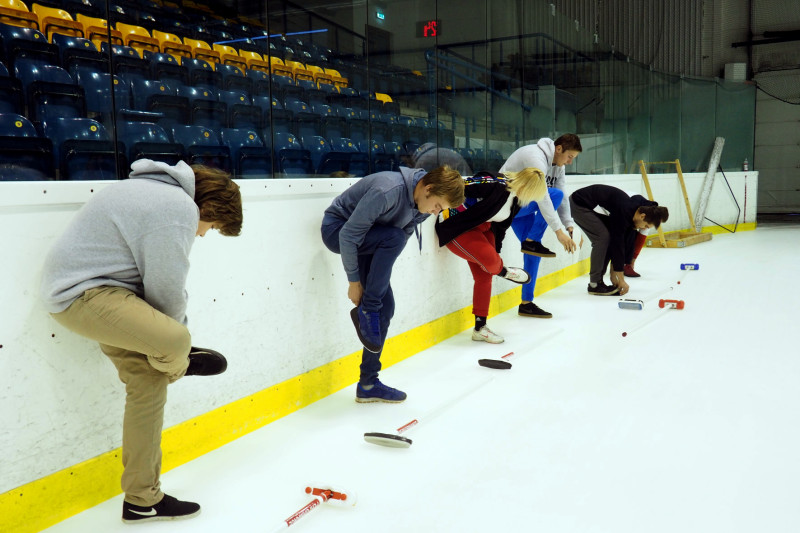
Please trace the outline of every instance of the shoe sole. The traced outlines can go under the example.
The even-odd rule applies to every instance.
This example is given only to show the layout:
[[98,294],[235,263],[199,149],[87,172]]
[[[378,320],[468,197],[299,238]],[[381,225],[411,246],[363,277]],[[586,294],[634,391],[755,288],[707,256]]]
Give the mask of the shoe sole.
[[548,319],[552,318],[552,314],[548,315],[528,314],[529,313],[518,312],[519,317],[520,316],[529,317],[535,318]]
[[486,342],[492,344],[498,344],[503,343],[505,339],[495,341],[485,338],[482,337],[478,338],[472,337],[472,340],[478,342]]
[[145,517],[138,519],[127,519],[123,518],[122,522],[126,524],[135,524],[148,522],[165,521],[172,521],[185,520],[193,518],[199,515],[202,509],[200,509],[195,512],[190,514],[177,516],[161,516]]
[[543,258],[552,258],[556,257],[556,253],[547,254],[522,250],[522,253],[529,255],[538,257]]
[[364,398],[356,397],[355,401],[358,403],[401,403],[405,401],[405,399],[401,400],[391,400],[379,398]]
[[588,294],[598,296],[613,296],[618,294],[619,290],[619,289],[614,290],[616,291],[604,293],[592,292],[588,292]]
[[382,349],[382,346],[376,346],[364,339],[361,333],[357,306],[350,311],[351,319],[355,327],[356,332],[360,341],[364,347],[364,348],[373,353],[380,353]]
[[624,274],[625,277],[636,278],[640,277],[642,276],[638,274],[632,275],[628,274]]

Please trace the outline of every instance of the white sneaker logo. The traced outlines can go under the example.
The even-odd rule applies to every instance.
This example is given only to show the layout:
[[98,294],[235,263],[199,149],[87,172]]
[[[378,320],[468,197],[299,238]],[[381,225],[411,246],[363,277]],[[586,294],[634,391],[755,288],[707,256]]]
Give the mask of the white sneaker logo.
[[157,513],[155,509],[151,508],[150,510],[146,512],[142,512],[136,511],[132,509],[128,509],[132,512],[138,515],[145,516],[155,516]]

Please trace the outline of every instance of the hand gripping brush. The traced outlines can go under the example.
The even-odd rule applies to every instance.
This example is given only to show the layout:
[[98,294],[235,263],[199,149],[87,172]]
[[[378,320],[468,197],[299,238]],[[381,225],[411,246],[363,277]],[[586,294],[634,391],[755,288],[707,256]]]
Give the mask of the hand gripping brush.
[[411,446],[413,440],[401,435],[425,420],[430,421],[457,402],[462,400],[466,397],[493,380],[493,377],[482,381],[463,391],[457,396],[448,400],[437,407],[420,418],[416,418],[398,428],[395,433],[368,432],[364,434],[364,440],[367,442],[387,447],[402,448],[407,448]]

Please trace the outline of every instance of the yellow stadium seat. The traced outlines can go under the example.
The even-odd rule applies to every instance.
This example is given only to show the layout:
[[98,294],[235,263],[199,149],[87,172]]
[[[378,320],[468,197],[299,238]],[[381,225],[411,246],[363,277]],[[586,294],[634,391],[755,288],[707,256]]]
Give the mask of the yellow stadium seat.
[[183,41],[186,45],[190,46],[192,50],[192,54],[194,58],[204,60],[208,62],[212,65],[221,62],[220,53],[212,48],[207,42],[200,40],[196,40],[185,37]]
[[235,48],[225,45],[216,44],[213,44],[213,49],[220,53],[222,63],[236,66],[244,73],[247,69],[247,64],[246,60],[239,56],[238,52]]
[[143,57],[145,51],[156,53],[160,52],[160,45],[157,39],[153,38],[145,28],[138,26],[121,23],[116,23],[116,29],[121,32],[124,44],[133,48]]
[[65,10],[33,4],[32,11],[38,15],[41,30],[46,36],[48,41],[52,41],[52,34],[56,33],[78,37],[84,37],[84,32],[83,25],[73,19],[71,15]]
[[286,66],[281,58],[273,56],[269,56],[269,60],[271,68],[271,72],[277,75],[285,76],[289,77],[293,79],[293,71],[291,67]]
[[309,80],[314,81],[314,76],[312,72],[306,68],[304,64],[300,62],[294,61],[284,61],[285,65],[291,68],[294,76],[295,81],[304,80]]
[[391,97],[387,94],[381,93],[375,93],[375,98],[380,101],[384,103],[391,102],[393,101]]
[[331,76],[321,67],[314,65],[306,64],[306,68],[312,73],[314,77],[314,81],[318,84],[323,83],[331,85],[334,85],[334,82]]
[[84,29],[84,36],[92,41],[99,50],[102,42],[109,42],[116,45],[124,45],[121,32],[113,29],[109,30],[108,22],[105,19],[92,17],[79,13],[76,16],[78,22],[82,24]]
[[27,5],[20,0],[0,0],[0,23],[3,23],[15,26],[26,27],[34,29],[40,29],[38,14],[29,11]]
[[270,73],[270,62],[264,61],[262,56],[255,52],[244,50],[239,50],[239,53],[242,58],[246,60],[248,68],[268,73]]
[[328,68],[324,69],[327,74],[331,76],[334,85],[340,88],[348,87],[348,79],[341,76],[340,72],[334,69]]
[[191,46],[183,43],[177,35],[159,31],[154,29],[152,33],[153,38],[157,39],[159,43],[161,52],[172,55],[180,64],[182,56],[192,58],[192,51]]

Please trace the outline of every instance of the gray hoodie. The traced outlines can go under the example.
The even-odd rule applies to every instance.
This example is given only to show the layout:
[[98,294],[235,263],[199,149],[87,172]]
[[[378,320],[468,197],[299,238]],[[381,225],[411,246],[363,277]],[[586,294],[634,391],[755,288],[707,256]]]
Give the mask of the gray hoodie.
[[359,281],[357,250],[364,240],[367,233],[374,224],[402,228],[408,237],[415,232],[416,226],[431,215],[418,212],[413,196],[414,188],[426,173],[424,169],[413,169],[401,167],[399,172],[385,171],[366,176],[339,195],[325,211],[326,216],[333,216],[346,221],[339,234],[341,258],[349,281]]
[[114,286],[128,288],[159,311],[185,324],[187,299],[185,284],[189,266],[188,256],[198,228],[199,210],[194,202],[195,176],[188,164],[181,162],[174,166],[144,159],[133,162],[130,178],[112,184],[100,190],[79,210],[62,235],[54,244],[45,261],[41,287],[41,295],[49,312],[56,313],[63,311],[87,290],[100,286]]
[[555,145],[553,140],[549,138],[542,138],[537,143],[521,147],[511,154],[508,159],[501,168],[499,172],[518,172],[526,168],[537,168],[545,174],[548,187],[553,187],[565,192],[565,197],[558,209],[558,218],[549,194],[537,203],[541,213],[550,228],[555,232],[565,227],[574,227],[574,222],[571,216],[569,204],[566,198],[565,183],[565,167],[552,165],[555,152]]

